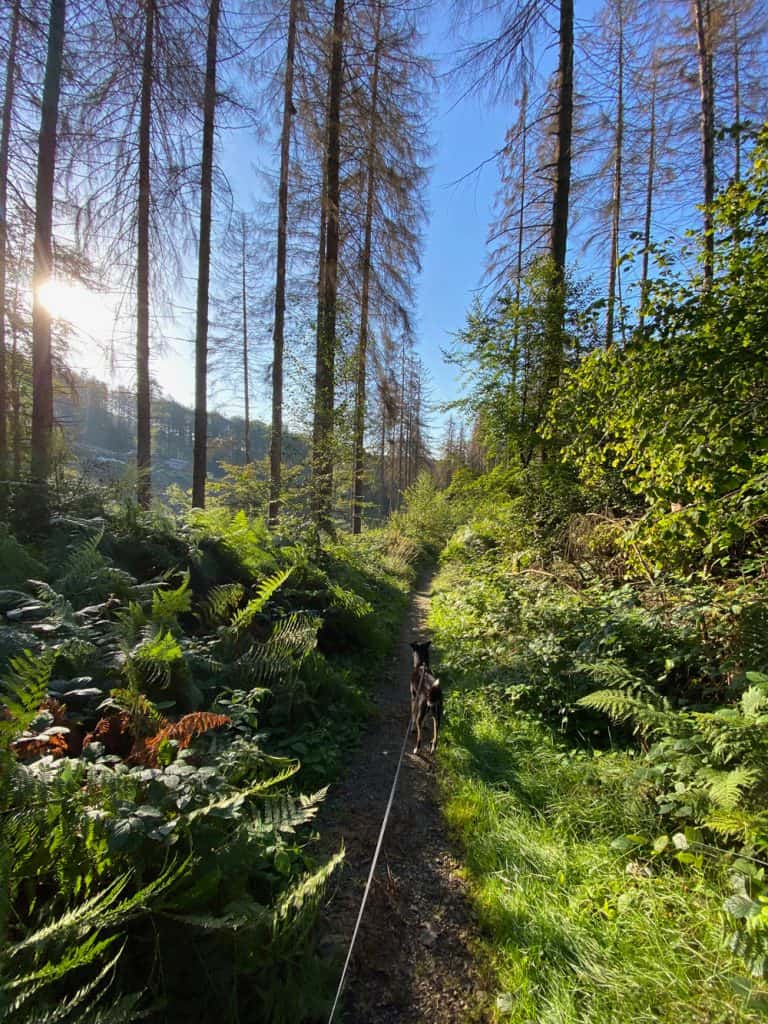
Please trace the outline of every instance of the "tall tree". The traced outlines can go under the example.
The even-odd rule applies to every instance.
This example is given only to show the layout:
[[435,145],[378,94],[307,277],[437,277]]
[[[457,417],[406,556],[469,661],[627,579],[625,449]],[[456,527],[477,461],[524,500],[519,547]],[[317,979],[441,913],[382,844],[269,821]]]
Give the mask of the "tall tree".
[[319,525],[330,526],[333,486],[333,465],[332,461],[337,300],[339,244],[340,190],[340,122],[342,94],[344,81],[343,56],[345,21],[345,0],[335,0],[330,64],[325,171],[325,240],[317,333],[315,376],[315,400],[313,430],[313,457],[314,516]]
[[196,324],[195,404],[195,438],[194,442],[192,502],[195,507],[204,507],[207,459],[208,316],[210,268],[213,172],[214,125],[216,103],[216,82],[218,31],[220,11],[220,0],[210,0],[206,54],[206,66],[203,105],[203,131],[198,265]]
[[367,144],[365,213],[362,261],[362,281],[359,331],[356,358],[356,382],[354,419],[352,528],[353,535],[361,533],[364,469],[364,449],[366,394],[366,374],[368,354],[369,310],[374,203],[376,186],[375,176],[378,162],[378,102],[381,47],[382,4],[376,2],[374,41],[370,87],[370,118]]
[[713,69],[713,29],[711,0],[693,0],[693,12],[697,46],[700,110],[701,155],[703,179],[704,235],[704,283],[707,288],[712,280],[714,257],[714,224],[712,210],[715,192],[715,87]]
[[290,167],[290,142],[294,107],[293,90],[298,11],[298,0],[290,0],[283,92],[283,111],[280,150],[280,172],[278,202],[278,219],[272,374],[272,420],[270,444],[270,495],[268,518],[270,525],[274,525],[279,521],[281,484],[283,418],[283,375],[288,217],[288,194]]
[[8,452],[7,411],[9,407],[8,369],[6,331],[6,303],[8,228],[8,186],[10,138],[16,76],[17,50],[21,10],[20,0],[13,0],[10,15],[10,25],[2,115],[0,126],[0,513],[5,506],[7,498],[6,485]]
[[41,112],[35,197],[35,223],[33,279],[33,369],[32,452],[32,479],[44,485],[49,475],[53,421],[53,378],[51,352],[51,315],[41,300],[40,289],[50,277],[53,265],[52,232],[58,113],[63,63],[65,20],[65,0],[51,0],[48,34],[48,42]]
[[149,291],[150,269],[150,213],[151,191],[150,170],[154,42],[156,11],[155,0],[144,0],[144,29],[140,100],[137,213],[136,346],[137,403],[136,410],[137,436],[137,498],[140,506],[148,508],[151,500],[151,425]]

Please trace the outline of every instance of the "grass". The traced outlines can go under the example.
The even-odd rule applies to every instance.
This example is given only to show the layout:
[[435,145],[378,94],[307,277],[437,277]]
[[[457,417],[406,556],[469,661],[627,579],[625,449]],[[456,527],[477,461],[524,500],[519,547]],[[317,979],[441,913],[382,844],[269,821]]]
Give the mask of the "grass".
[[441,759],[444,811],[450,826],[462,842],[471,893],[498,981],[496,1020],[510,1024],[614,1024],[628,1021],[703,1024],[737,1024],[764,1019],[765,1007],[745,983],[743,967],[724,947],[720,908],[727,891],[726,877],[618,851],[613,843],[617,836],[640,832],[654,835],[653,807],[634,782],[635,760],[629,752],[594,752],[563,747],[542,723],[515,710],[502,693],[484,688],[482,678],[474,676],[474,686],[451,693]]

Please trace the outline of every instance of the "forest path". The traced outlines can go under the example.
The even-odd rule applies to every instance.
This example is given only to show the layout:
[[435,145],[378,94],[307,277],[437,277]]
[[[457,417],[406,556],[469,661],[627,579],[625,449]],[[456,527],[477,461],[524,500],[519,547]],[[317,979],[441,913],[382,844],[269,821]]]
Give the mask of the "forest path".
[[[351,1024],[474,1024],[488,1020],[488,985],[473,954],[477,933],[452,845],[438,807],[434,763],[427,753],[423,757],[411,754],[412,738],[403,762],[392,811],[347,978],[342,1005],[334,1020]],[[431,576],[418,585],[388,671],[374,691],[376,713],[341,781],[332,787],[318,819],[322,849],[331,854],[344,842],[346,855],[335,893],[324,910],[318,927],[320,956],[344,957],[350,942],[409,718],[409,682],[412,655],[407,641],[423,636],[431,593]],[[432,728],[428,721],[425,735],[431,738]]]

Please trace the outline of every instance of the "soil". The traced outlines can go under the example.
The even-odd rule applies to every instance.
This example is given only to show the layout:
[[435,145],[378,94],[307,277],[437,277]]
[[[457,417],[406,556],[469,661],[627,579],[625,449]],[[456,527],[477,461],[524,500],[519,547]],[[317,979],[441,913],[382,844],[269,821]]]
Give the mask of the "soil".
[[[415,740],[409,737],[390,818],[347,977],[343,999],[333,1021],[346,1024],[475,1024],[490,1020],[491,984],[477,954],[478,937],[456,853],[438,807],[435,763],[423,742],[421,755],[411,754]],[[332,788],[318,818],[322,846],[329,854],[344,844],[347,854],[332,897],[320,917],[318,947],[320,955],[343,962],[351,939],[409,719],[410,640],[423,637],[430,596],[428,581],[423,580],[415,595],[388,673],[375,693],[375,715],[341,781]],[[431,741],[432,725],[428,718],[424,735]],[[432,668],[439,676],[439,663]]]

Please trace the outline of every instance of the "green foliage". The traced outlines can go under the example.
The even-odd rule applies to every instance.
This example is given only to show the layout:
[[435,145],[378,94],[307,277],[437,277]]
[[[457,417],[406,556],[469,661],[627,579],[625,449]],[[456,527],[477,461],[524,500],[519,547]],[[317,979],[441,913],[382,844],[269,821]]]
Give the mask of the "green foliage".
[[449,358],[460,366],[469,389],[469,395],[457,404],[474,414],[478,420],[482,442],[489,457],[506,465],[528,466],[543,449],[542,427],[554,391],[565,367],[572,364],[576,355],[596,344],[596,315],[588,289],[569,279],[563,288],[551,259],[536,260],[522,278],[516,291],[509,290],[496,299],[490,309],[483,309],[478,299],[468,317],[466,327],[460,332]]
[[41,578],[44,574],[44,569],[40,562],[32,556],[15,538],[4,524],[0,523],[0,588],[21,588],[29,578]]
[[702,291],[700,278],[687,276],[665,260],[649,294],[645,328],[624,348],[594,353],[571,375],[555,406],[550,431],[571,437],[563,453],[585,482],[602,487],[611,476],[620,473],[622,485],[642,498],[649,509],[628,538],[636,553],[657,568],[683,569],[722,566],[750,551],[762,552],[762,527],[768,507],[768,423],[765,400],[768,332],[764,314],[768,303],[768,236],[765,230],[768,207],[768,176],[765,171],[768,127],[758,137],[752,169],[743,182],[731,186],[714,204],[717,239],[713,285]]

